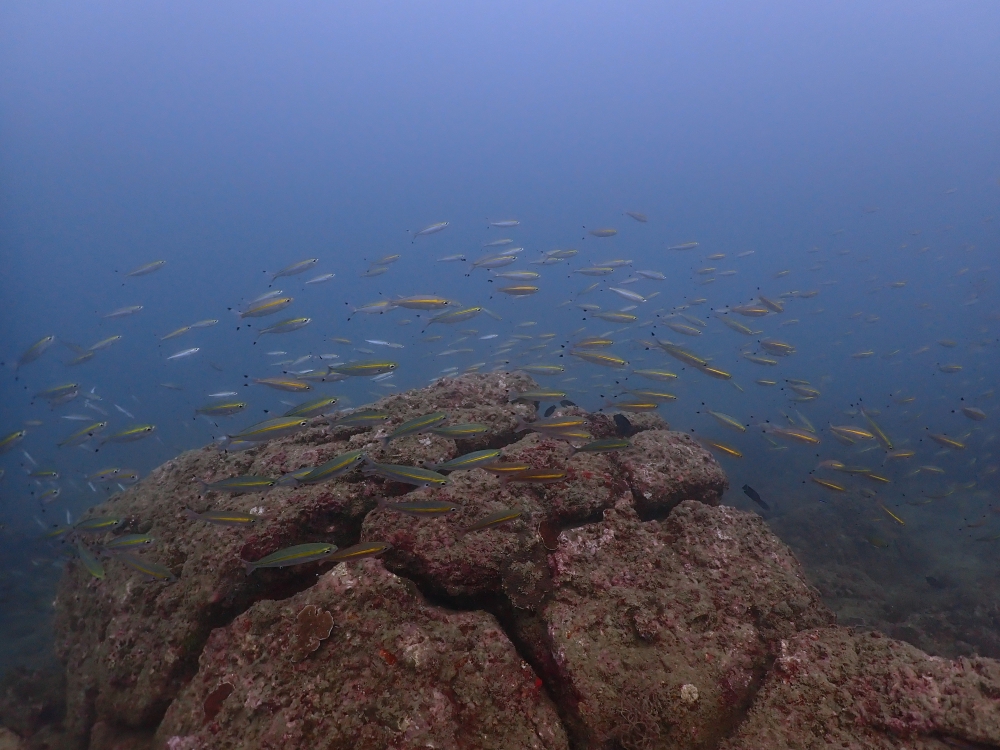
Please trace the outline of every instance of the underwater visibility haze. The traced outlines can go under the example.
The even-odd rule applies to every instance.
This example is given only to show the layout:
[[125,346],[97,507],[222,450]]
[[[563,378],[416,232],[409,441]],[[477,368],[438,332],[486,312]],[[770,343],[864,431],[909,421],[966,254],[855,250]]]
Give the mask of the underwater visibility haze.
[[[521,372],[552,393],[528,396],[543,421],[583,410],[639,420],[650,411],[713,452],[730,481],[722,503],[759,514],[793,551],[841,624],[881,630],[937,655],[1000,657],[1000,354],[1000,10],[995,3],[366,3],[9,3],[0,12],[0,298],[0,603],[0,670],[51,664],[53,601],[65,567],[83,565],[99,580],[136,574],[136,585],[164,586],[155,540],[126,539],[119,550],[77,525],[93,508],[185,451],[214,444],[219,451],[251,450],[323,416],[335,422],[392,394],[469,373]],[[437,480],[358,454],[326,470],[434,486]],[[334,550],[305,538],[289,558],[248,560],[248,570],[328,559]],[[266,499],[269,487],[306,481],[276,473],[256,485],[204,488]],[[591,439],[572,419],[543,433],[582,449]],[[513,519],[500,510],[468,533],[498,533]],[[249,429],[321,397],[332,399],[282,422]],[[628,452],[627,429],[592,451]],[[431,415],[409,432],[447,429],[447,416]],[[448,511],[425,505],[396,509],[418,517]]]

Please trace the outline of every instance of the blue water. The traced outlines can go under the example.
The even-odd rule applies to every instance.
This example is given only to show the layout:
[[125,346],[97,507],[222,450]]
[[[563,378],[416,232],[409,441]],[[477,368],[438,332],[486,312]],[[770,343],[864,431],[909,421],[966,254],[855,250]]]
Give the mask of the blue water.
[[[726,502],[757,510],[738,490],[747,481],[769,500],[774,528],[817,567],[824,560],[796,530],[807,513],[827,527],[829,557],[870,569],[855,545],[909,535],[945,571],[975,570],[960,584],[972,600],[994,597],[989,578],[1000,528],[997,509],[998,237],[1000,206],[1000,68],[996,64],[1000,11],[993,3],[771,4],[766,8],[717,2],[670,8],[657,3],[365,4],[349,11],[326,3],[104,6],[13,2],[0,11],[0,249],[2,436],[28,425],[25,441],[0,457],[0,576],[8,635],[46,620],[61,560],[37,538],[42,527],[66,522],[119,488],[89,488],[86,475],[111,465],[146,472],[167,459],[303,399],[247,383],[282,371],[268,363],[310,354],[366,359],[363,347],[401,363],[395,377],[317,386],[351,406],[428,382],[449,367],[511,368],[536,361],[564,365],[566,373],[538,381],[595,410],[629,387],[661,387],[679,397],[658,411],[673,427],[735,446],[745,458],[720,457],[734,486]],[[156,424],[154,435],[134,444],[57,448],[81,424],[66,415],[105,417],[77,400],[50,410],[34,393],[71,380],[99,396],[112,432],[135,422]],[[453,327],[425,326],[429,313],[350,314],[353,308],[383,298],[431,292],[496,312]],[[537,295],[513,300],[495,292],[501,281],[469,266],[500,236],[525,249],[509,270],[538,270]],[[561,356],[582,331],[614,338],[613,352],[636,366],[669,369],[680,377],[665,385]],[[841,447],[826,430],[828,424],[864,426],[862,402],[911,459],[888,462],[874,442]],[[647,297],[629,328],[592,320],[577,304],[617,311],[629,303],[607,290],[641,269],[662,271],[666,281],[642,280],[624,287]],[[717,322],[715,312],[760,296],[785,300],[785,313],[738,321],[765,333],[747,338]],[[823,458],[867,465],[893,480],[889,485],[826,472],[850,491],[842,497],[808,481]],[[658,337],[682,344],[733,375],[730,381],[712,380],[646,345]],[[213,392],[231,390],[252,404],[245,414],[214,423],[193,416]],[[296,298],[285,314],[242,322],[236,314],[250,299],[275,288]],[[803,425],[803,415],[823,439],[819,446],[767,442],[757,424]],[[797,347],[775,367],[752,364],[739,353],[768,335]],[[683,312],[709,323],[702,336],[688,338],[665,328],[666,315]],[[124,338],[79,367],[66,368],[74,344],[85,347],[116,333]],[[260,326],[298,315],[313,318],[303,331],[256,338]],[[806,379],[823,394],[810,403],[790,403],[785,378]],[[557,334],[539,355],[534,338],[497,357],[493,352],[513,334]],[[616,257],[634,262],[598,280],[571,271]],[[269,284],[270,273],[311,256],[320,259],[313,271]],[[25,349],[47,334],[59,341],[36,362],[13,369]],[[556,266],[529,265],[554,248],[576,248],[580,254]],[[162,335],[207,317],[220,323],[162,343]],[[717,424],[708,409],[732,415],[749,428],[739,435]],[[362,279],[372,260],[399,253],[386,274]],[[950,452],[927,439],[930,431],[960,439],[967,448]],[[164,269],[139,279],[124,276],[142,263],[163,259]],[[2,662],[36,659],[46,645],[39,639]],[[37,465],[61,472],[55,485],[27,477]],[[116,321],[101,317],[121,306],[142,304],[142,312]],[[442,233],[412,239],[415,229],[448,220]],[[962,405],[984,410],[984,422],[962,416]],[[43,506],[37,496],[56,485],[62,492]],[[191,346],[200,352],[175,362],[165,358]],[[598,226],[618,229],[610,239],[588,234]],[[337,275],[325,284],[303,284],[323,272]],[[387,340],[404,348],[371,347],[364,339]],[[488,226],[502,218],[521,222],[512,229]],[[908,521],[899,528],[878,503]],[[946,473],[912,473],[926,464]],[[467,262],[437,262],[459,252]]]

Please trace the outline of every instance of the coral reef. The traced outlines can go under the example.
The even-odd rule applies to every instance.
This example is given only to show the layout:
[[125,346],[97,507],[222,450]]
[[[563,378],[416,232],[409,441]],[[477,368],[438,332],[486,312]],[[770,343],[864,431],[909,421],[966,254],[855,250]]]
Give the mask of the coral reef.
[[[649,413],[629,418],[630,449],[607,453],[576,452],[568,442],[516,428],[534,417],[534,405],[511,402],[511,395],[536,386],[521,374],[496,373],[447,379],[377,402],[391,419],[381,426],[350,426],[316,420],[304,431],[235,454],[207,448],[183,454],[91,512],[124,519],[117,532],[150,533],[157,543],[142,555],[177,575],[173,583],[150,581],[111,559],[105,580],[92,579],[78,563],[69,563],[57,598],[57,648],[66,668],[66,732],[61,745],[33,727],[22,733],[33,747],[109,750],[306,747],[339,748],[585,748],[589,750],[637,750],[646,748],[941,747],[944,741],[998,744],[995,714],[1000,682],[995,661],[936,661],[905,644],[839,629],[789,551],[756,515],[718,505],[728,482],[716,460],[696,442]],[[481,469],[453,472],[443,488],[419,489],[355,471],[323,484],[276,487],[265,494],[223,495],[204,492],[199,484],[247,473],[274,477],[360,449],[376,461],[421,467],[484,448],[502,448],[504,460],[565,471],[565,479],[551,483],[505,481]],[[380,558],[245,572],[243,564],[291,545],[320,541],[346,547],[363,540],[392,544]],[[446,411],[449,423],[487,423],[489,432],[461,441],[427,433],[380,441],[410,417]],[[452,514],[415,518],[384,506],[405,499],[433,499],[458,506]],[[185,509],[247,512],[260,520],[246,526],[224,527],[188,519]],[[621,434],[624,422],[568,406],[561,413],[583,416],[594,438]],[[500,509],[516,509],[519,517],[484,530],[465,531]]]

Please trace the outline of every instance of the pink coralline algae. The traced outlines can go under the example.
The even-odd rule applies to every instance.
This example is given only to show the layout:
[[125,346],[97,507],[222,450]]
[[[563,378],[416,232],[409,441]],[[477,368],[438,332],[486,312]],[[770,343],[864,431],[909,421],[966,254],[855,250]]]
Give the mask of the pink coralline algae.
[[[123,530],[157,537],[149,559],[180,573],[175,584],[149,582],[118,565],[100,582],[70,562],[56,602],[57,651],[66,668],[67,747],[184,749],[399,748],[603,750],[906,747],[943,750],[945,742],[999,746],[1000,666],[989,659],[940,661],[895,641],[840,630],[790,552],[757,516],[719,505],[728,480],[712,454],[653,414],[629,415],[631,448],[613,453],[574,453],[570,444],[535,433],[514,433],[519,421],[535,418],[533,405],[511,402],[511,395],[537,387],[521,373],[497,373],[442,379],[431,386],[386,397],[374,405],[392,416],[376,428],[314,422],[305,431],[230,455],[211,447],[182,454],[91,512],[126,518]],[[506,482],[480,469],[454,472],[442,489],[418,489],[353,472],[319,485],[276,487],[266,494],[206,495],[192,477],[214,480],[246,473],[273,477],[359,449],[376,461],[414,466],[433,464],[484,448],[501,448],[505,460],[565,470],[566,480],[542,485]],[[383,557],[336,564],[332,561],[245,574],[241,559],[257,559],[289,545],[318,542],[349,546],[363,540],[391,543]],[[378,439],[409,418],[445,411],[451,423],[484,423],[490,432],[462,441],[431,434],[402,437],[383,447]],[[457,512],[419,519],[378,507],[402,496],[453,503]],[[245,529],[190,522],[186,508],[254,512],[261,519]],[[623,422],[568,406],[597,438],[618,435]],[[518,519],[468,535],[460,530],[505,507],[520,510]]]

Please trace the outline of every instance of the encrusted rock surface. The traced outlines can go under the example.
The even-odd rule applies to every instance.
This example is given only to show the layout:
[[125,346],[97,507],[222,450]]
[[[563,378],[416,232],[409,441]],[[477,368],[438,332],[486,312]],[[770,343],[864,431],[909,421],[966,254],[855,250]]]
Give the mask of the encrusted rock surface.
[[1000,662],[983,658],[948,660],[930,657],[911,645],[874,633],[859,633],[840,627],[805,631],[782,642],[779,655],[747,719],[733,738],[722,745],[723,750],[866,748],[874,750],[934,750],[1000,747]]
[[[412,584],[387,572],[378,561],[368,560],[336,566],[311,588],[283,602],[260,602],[212,635],[202,655],[200,672],[168,710],[155,743],[170,748],[320,748],[334,749],[415,747],[558,750],[569,746],[556,710],[533,671],[523,662],[494,618],[483,612],[456,612],[428,605]],[[333,634],[303,662],[292,657],[298,613],[310,605],[332,614]]]
[[[170,568],[179,580],[153,583],[110,559],[105,580],[93,580],[77,562],[69,564],[57,601],[57,649],[66,666],[66,744],[42,739],[31,746],[112,750],[304,747],[576,748],[591,750],[671,748],[856,747],[944,747],[936,736],[995,743],[993,729],[1000,684],[995,661],[933,661],[914,648],[837,629],[792,555],[756,515],[717,505],[728,481],[715,459],[690,437],[673,431],[653,413],[630,418],[632,449],[609,454],[575,453],[568,443],[517,430],[518,422],[535,418],[534,405],[509,402],[510,394],[536,387],[524,374],[465,375],[385,398],[376,405],[392,415],[387,425],[370,428],[316,423],[296,435],[231,455],[211,447],[185,453],[91,513],[125,518],[121,531],[150,533],[158,542],[141,556]],[[502,448],[504,459],[566,470],[566,480],[551,484],[506,483],[481,469],[452,473],[445,488],[418,490],[355,471],[332,482],[235,496],[205,494],[198,483],[247,473],[274,477],[361,448],[375,461],[415,465],[437,463],[485,447]],[[293,544],[323,540],[345,547],[361,540],[384,540],[394,546],[379,559],[333,565],[329,562],[245,574],[243,563]],[[408,418],[445,410],[449,423],[478,422],[491,426],[488,434],[460,442],[425,433],[381,444],[379,439]],[[404,497],[452,501],[458,512],[421,519],[377,507]],[[188,520],[187,508],[257,512],[261,519],[251,527],[225,528]],[[465,534],[462,529],[501,508],[518,508],[518,520]],[[622,425],[600,413],[586,416],[594,437],[614,436]],[[927,673],[946,699],[917,698]],[[864,722],[849,722],[852,697],[865,705]],[[794,682],[790,669],[801,662],[812,681]],[[900,671],[885,671],[874,643]],[[906,721],[890,721],[899,697]],[[837,666],[815,649],[826,642]],[[842,706],[838,714],[815,714],[825,706]],[[815,744],[828,734],[840,745]]]
[[628,503],[605,513],[604,521],[562,533],[559,549],[550,556],[552,593],[538,613],[541,626],[522,617],[522,638],[557,695],[572,735],[580,742],[586,737],[593,747],[710,748],[741,718],[763,678],[779,640],[802,629],[832,623],[832,616],[805,581],[801,569],[786,547],[768,532],[761,518],[724,507],[710,507],[686,500],[663,521],[642,522]]

